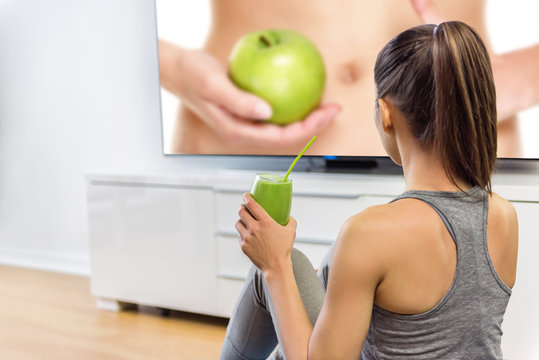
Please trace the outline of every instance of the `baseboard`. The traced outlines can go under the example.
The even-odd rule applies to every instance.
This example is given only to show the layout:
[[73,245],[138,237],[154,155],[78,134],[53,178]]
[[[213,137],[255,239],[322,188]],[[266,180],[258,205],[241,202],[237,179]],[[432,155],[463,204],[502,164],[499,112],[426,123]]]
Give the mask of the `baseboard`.
[[88,255],[42,251],[29,250],[9,248],[4,248],[0,247],[0,264],[5,265],[22,267],[56,272],[89,276],[90,274],[90,260]]

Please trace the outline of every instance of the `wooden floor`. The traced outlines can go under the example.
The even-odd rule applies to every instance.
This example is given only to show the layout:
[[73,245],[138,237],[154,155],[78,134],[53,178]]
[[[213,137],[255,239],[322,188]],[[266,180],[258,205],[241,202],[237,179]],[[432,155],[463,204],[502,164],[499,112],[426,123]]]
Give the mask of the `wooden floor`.
[[134,360],[169,359],[182,360],[217,359],[226,328],[227,320],[177,312],[173,312],[167,317],[161,316],[161,312],[152,308],[142,308],[117,313],[98,310],[89,288],[89,278],[83,277],[10,267],[0,265],[0,360],[26,360],[41,359],[62,360],[95,359]]

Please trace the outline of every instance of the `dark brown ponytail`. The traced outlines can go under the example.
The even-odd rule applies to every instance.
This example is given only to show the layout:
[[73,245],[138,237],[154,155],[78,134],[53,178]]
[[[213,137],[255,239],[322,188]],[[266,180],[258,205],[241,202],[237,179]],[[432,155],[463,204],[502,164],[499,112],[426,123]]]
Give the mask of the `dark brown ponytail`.
[[400,111],[406,116],[411,130],[425,150],[433,150],[438,153],[449,179],[458,187],[457,180],[462,180],[473,186],[477,185],[491,192],[491,175],[496,161],[497,139],[497,123],[495,91],[489,56],[483,43],[475,31],[463,22],[444,22],[438,26],[424,25],[410,29],[400,34],[388,43],[379,53],[375,67],[375,80],[377,91],[377,98],[389,97]]

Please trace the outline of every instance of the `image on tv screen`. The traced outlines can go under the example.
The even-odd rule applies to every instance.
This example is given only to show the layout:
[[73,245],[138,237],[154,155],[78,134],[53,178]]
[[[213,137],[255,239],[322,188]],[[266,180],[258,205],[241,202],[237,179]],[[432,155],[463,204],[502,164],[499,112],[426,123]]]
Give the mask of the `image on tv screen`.
[[415,7],[413,1],[400,0],[368,1],[323,2],[287,1],[190,1],[156,0],[162,109],[163,151],[168,154],[255,155],[296,155],[313,135],[319,137],[309,151],[309,155],[349,157],[386,157],[375,122],[376,93],[373,70],[378,53],[389,41],[404,30],[424,24],[434,24],[454,20],[462,21],[474,28],[483,41],[489,53],[496,90],[498,133],[498,158],[539,158],[539,2],[532,0],[503,1],[499,0],[433,0],[434,7],[423,9]]

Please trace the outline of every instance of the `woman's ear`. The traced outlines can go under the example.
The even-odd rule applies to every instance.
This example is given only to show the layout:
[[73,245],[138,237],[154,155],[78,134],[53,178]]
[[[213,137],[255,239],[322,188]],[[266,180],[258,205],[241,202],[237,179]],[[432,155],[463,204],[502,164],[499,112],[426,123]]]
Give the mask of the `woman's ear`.
[[393,120],[392,114],[391,107],[392,104],[388,103],[388,101],[382,98],[378,99],[378,103],[380,111],[381,122],[382,128],[385,133],[389,135],[391,135],[394,133]]

